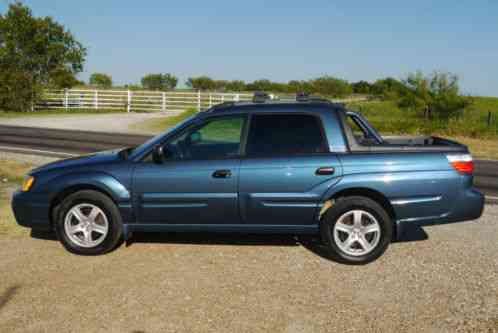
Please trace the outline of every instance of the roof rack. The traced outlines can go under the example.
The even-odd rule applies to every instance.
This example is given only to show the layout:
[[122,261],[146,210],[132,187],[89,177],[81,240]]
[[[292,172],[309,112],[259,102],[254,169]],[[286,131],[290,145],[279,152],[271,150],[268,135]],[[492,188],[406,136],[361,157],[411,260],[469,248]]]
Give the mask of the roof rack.
[[300,92],[296,94],[296,101],[299,102],[314,102],[331,103],[331,101],[327,99],[317,96],[310,95],[307,93],[304,92]]
[[253,102],[256,103],[264,103],[272,99],[272,96],[267,93],[263,91],[256,91],[255,93],[254,91]]

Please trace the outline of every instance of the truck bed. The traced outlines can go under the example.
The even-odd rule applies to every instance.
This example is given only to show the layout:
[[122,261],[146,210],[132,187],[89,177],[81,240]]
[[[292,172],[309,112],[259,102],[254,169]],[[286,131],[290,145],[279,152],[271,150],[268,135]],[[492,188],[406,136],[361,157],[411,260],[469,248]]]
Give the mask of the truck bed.
[[350,148],[353,152],[357,151],[380,152],[385,151],[394,152],[398,151],[409,152],[426,152],[430,151],[439,152],[453,152],[468,153],[468,149],[466,146],[454,141],[438,137],[430,136],[383,136],[383,143],[379,144],[368,140],[362,140],[355,137],[352,145],[350,142]]
[[[349,148],[352,152],[445,152],[468,153],[469,151],[466,146],[455,141],[433,136],[380,136],[366,120],[359,114],[352,112],[348,112],[340,115],[346,138],[348,142]],[[347,120],[348,115],[355,118],[355,121],[368,138],[364,138],[360,136],[355,135]]]

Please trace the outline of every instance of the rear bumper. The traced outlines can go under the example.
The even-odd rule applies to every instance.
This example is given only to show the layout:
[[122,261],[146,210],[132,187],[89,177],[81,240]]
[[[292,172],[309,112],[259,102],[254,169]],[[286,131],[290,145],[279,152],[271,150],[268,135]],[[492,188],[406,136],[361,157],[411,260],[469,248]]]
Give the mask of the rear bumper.
[[50,207],[47,199],[47,195],[43,193],[34,193],[18,191],[14,193],[12,200],[12,207],[17,223],[22,226],[34,229],[45,230],[50,230],[50,225],[49,213]]
[[396,235],[399,240],[408,228],[454,223],[478,219],[482,215],[485,202],[485,198],[483,194],[474,188],[468,188],[462,193],[454,204],[452,210],[448,213],[441,216],[431,217],[418,220],[409,220],[397,221]]

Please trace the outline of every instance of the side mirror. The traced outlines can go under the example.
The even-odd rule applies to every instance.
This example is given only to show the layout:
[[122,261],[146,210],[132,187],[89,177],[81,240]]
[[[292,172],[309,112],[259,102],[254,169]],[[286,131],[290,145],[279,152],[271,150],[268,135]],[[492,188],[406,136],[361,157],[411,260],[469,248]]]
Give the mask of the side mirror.
[[191,144],[195,144],[201,141],[202,140],[202,136],[201,133],[196,131],[191,134],[189,139],[190,143]]
[[152,154],[152,158],[155,164],[161,164],[163,163],[165,159],[165,155],[163,150],[163,146],[161,145],[156,145],[153,149]]

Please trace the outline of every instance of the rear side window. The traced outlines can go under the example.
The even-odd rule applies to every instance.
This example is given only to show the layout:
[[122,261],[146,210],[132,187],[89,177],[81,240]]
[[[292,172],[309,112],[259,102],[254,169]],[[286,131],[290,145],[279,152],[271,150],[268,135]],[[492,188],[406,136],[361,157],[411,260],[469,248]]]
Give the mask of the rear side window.
[[293,115],[283,114],[281,115],[253,115],[251,121],[246,150],[246,154],[252,156],[287,155],[314,154],[327,152],[327,150],[319,118],[312,115]]

